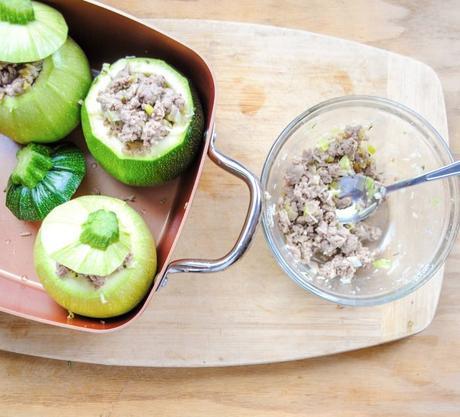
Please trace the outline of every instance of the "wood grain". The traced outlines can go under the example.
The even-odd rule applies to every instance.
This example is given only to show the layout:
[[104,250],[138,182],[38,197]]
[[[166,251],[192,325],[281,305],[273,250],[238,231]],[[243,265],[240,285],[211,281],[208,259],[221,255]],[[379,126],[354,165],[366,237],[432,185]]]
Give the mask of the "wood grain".
[[458,80],[460,69],[460,24],[460,4],[458,0],[445,0],[441,2],[434,0],[308,0],[284,0],[281,6],[278,0],[241,0],[237,1],[191,0],[169,0],[162,4],[158,1],[126,0],[104,0],[104,3],[120,8],[142,18],[189,18],[227,20],[268,24],[278,26],[296,28],[357,41],[413,57],[433,67],[440,77],[445,93],[449,120],[451,129],[450,134],[456,152],[460,154],[460,131],[452,127],[460,125],[460,86]]
[[[0,349],[60,359],[114,365],[160,366],[205,366],[265,363],[312,357],[376,345],[417,333],[428,326],[435,312],[442,281],[442,271],[427,285],[402,300],[373,308],[339,308],[300,289],[289,280],[276,263],[259,231],[254,244],[243,260],[223,273],[208,275],[176,275],[170,277],[170,284],[155,296],[142,316],[127,328],[107,335],[84,334],[0,315]],[[356,43],[303,31],[248,24],[190,20],[159,20],[150,23],[185,42],[208,59],[215,74],[219,99],[216,120],[219,149],[259,173],[270,147],[284,126],[297,115],[312,105],[345,92],[386,96],[418,110],[447,138],[447,128],[442,91],[437,77],[429,67],[413,59]],[[240,229],[248,198],[240,182],[208,162],[204,170],[193,205],[173,258],[217,257],[225,252]],[[132,354],[133,341],[140,345]],[[151,353],[150,345],[156,345],[155,354]]]
[[[422,333],[404,341],[366,350],[317,359],[273,365],[217,369],[150,369],[91,366],[32,358],[0,352],[0,416],[138,416],[151,415],[174,416],[180,415],[195,416],[211,415],[244,416],[458,416],[460,412],[460,337],[458,332],[460,321],[460,285],[458,278],[460,250],[456,249],[447,264],[446,277],[438,313],[432,325]],[[408,54],[432,65],[440,75],[446,93],[450,130],[454,148],[459,151],[460,114],[458,101],[460,97],[459,60],[460,41],[458,1],[402,1],[397,3],[368,1],[310,1],[307,8],[304,2],[280,2],[248,1],[222,2],[202,1],[132,1],[111,0],[112,4],[142,16],[217,18],[261,22],[301,28],[357,40]]]

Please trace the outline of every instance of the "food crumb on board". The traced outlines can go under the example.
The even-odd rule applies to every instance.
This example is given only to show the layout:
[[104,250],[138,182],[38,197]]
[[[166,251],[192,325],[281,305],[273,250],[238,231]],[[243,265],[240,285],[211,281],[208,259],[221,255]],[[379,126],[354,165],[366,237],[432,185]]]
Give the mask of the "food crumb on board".
[[123,199],[123,201],[128,202],[134,202],[136,201],[136,197],[135,195],[131,195]]
[[32,235],[32,233],[30,232],[24,232],[20,233],[20,236],[23,237],[28,237]]
[[163,198],[159,200],[160,204],[160,205],[164,205],[166,203],[167,199],[165,198]]
[[91,168],[95,169],[96,167],[97,169],[98,164],[96,162],[92,162],[91,164]]

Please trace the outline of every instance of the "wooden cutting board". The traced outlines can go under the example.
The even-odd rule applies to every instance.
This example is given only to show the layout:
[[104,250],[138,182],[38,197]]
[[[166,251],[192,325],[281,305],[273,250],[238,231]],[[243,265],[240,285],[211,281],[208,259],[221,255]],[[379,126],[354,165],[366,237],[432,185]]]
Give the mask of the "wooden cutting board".
[[[115,333],[99,335],[80,333],[31,322],[4,314],[0,314],[0,349],[51,358],[106,364],[152,366],[191,366],[236,365],[283,361],[329,354],[375,345],[417,333],[429,325],[435,313],[443,277],[442,271],[428,284],[403,300],[373,308],[343,308],[321,300],[296,286],[279,268],[259,231],[253,246],[243,260],[225,272],[212,275],[173,275],[167,286],[156,295],[142,317],[127,328]],[[356,43],[301,31],[264,26],[222,22],[183,20],[156,20],[148,22],[186,43],[207,58],[215,74],[218,90],[217,120],[218,144],[221,150],[259,173],[270,146],[287,123],[305,109],[325,99],[346,94],[373,94],[393,98],[419,111],[447,138],[447,126],[443,95],[439,79],[430,67],[412,59]],[[208,161],[191,212],[174,257],[218,257],[230,248],[240,229],[247,205],[246,188],[240,183]]]

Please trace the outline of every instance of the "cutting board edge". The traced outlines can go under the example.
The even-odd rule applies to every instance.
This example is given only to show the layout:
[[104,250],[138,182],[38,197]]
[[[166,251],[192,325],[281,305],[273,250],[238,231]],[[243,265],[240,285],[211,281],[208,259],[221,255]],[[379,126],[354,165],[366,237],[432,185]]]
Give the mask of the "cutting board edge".
[[[127,366],[179,367],[202,367],[225,366],[232,366],[269,363],[290,361],[323,356],[350,351],[392,342],[419,333],[428,327],[436,314],[443,277],[437,278],[439,282],[439,288],[436,292],[436,297],[435,302],[431,309],[426,321],[414,330],[413,332],[363,346],[353,347],[349,349],[339,349],[335,351],[326,352],[322,354],[303,356],[293,356],[286,359],[278,360],[252,360],[249,362],[241,361],[237,362],[231,360],[224,363],[214,361],[200,362],[188,361],[185,366],[176,360],[171,362],[164,361],[160,364],[154,364],[140,361],[133,363],[124,362],[122,364],[110,361],[92,360],[83,360],[79,359],[78,362],[108,365]],[[425,71],[428,71],[439,88],[443,106],[443,124],[442,128],[446,129],[445,135],[447,139],[447,123],[445,105],[445,100],[441,84],[438,76],[434,70],[428,65],[413,58],[382,49],[352,41],[326,35],[318,34],[296,29],[290,29],[274,26],[258,24],[232,22],[210,21],[205,21],[193,19],[183,19],[189,21],[194,21],[202,23],[229,24],[261,27],[265,29],[276,28],[288,31],[298,32],[302,34],[308,34],[312,36],[331,39],[354,44],[362,48],[367,48],[376,50],[388,54],[389,59],[392,56],[409,60],[418,65],[422,65]],[[151,23],[174,21],[182,21],[179,19],[150,19],[146,22]],[[63,360],[67,359],[41,353],[40,356],[52,359]],[[17,349],[9,349],[9,351],[22,354],[32,355],[26,352],[22,352]],[[173,37],[180,38],[173,32]]]

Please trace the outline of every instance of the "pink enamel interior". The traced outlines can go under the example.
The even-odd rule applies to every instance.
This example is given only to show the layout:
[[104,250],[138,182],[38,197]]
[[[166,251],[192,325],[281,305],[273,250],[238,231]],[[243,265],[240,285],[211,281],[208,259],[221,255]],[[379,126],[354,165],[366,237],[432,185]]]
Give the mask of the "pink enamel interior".
[[[199,180],[208,149],[213,119],[215,92],[213,76],[206,62],[192,50],[175,40],[131,18],[96,3],[79,0],[51,0],[45,2],[60,10],[68,22],[70,35],[82,47],[89,59],[92,69],[98,70],[105,61],[109,63],[126,56],[143,56],[161,58],[177,68],[191,80],[197,90],[204,108],[207,134],[199,154],[190,168],[179,178],[159,187],[136,188],[123,185],[108,175],[94,162],[85,145],[80,128],[76,129],[68,138],[76,143],[86,153],[88,173],[77,195],[93,194],[97,193],[130,200],[129,204],[141,214],[149,226],[157,242],[158,264],[157,278],[162,276],[186,218],[189,207]],[[135,309],[123,316],[103,321],[76,316],[72,319],[68,319],[68,312],[56,304],[44,291],[7,278],[26,278],[37,282],[33,264],[33,243],[40,223],[29,223],[17,220],[5,206],[5,193],[0,194],[0,311],[34,320],[64,327],[93,332],[105,332],[121,328],[141,313],[155,293],[158,278],[146,298]],[[16,152],[19,146],[8,138],[0,135],[0,185],[4,190],[10,173],[16,164]]]

